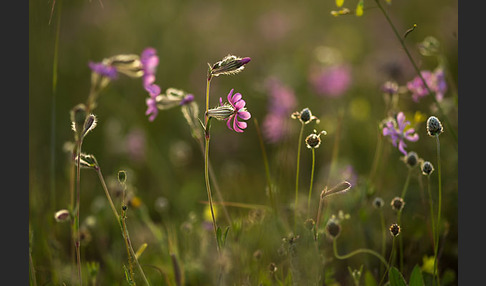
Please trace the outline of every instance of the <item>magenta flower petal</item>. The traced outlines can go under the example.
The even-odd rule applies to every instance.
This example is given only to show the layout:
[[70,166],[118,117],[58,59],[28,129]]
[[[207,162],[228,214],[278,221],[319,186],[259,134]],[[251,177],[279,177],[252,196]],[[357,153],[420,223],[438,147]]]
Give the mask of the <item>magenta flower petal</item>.
[[398,145],[398,147],[399,151],[405,155],[407,155],[407,151],[405,149],[406,145],[407,146],[403,140],[401,140]]
[[231,120],[236,116],[233,115],[227,119],[227,127],[231,130],[233,130],[231,126]]
[[244,120],[247,120],[251,118],[251,114],[247,111],[239,111],[238,114],[239,117]]
[[233,105],[232,102],[232,94],[234,89],[231,89],[227,96],[227,99],[229,103]]
[[233,122],[233,130],[237,132],[241,132],[239,133],[243,132],[243,130],[239,128],[237,122],[238,124],[237,118],[235,115]]
[[243,96],[239,93],[237,93],[233,95],[231,102],[234,106],[242,97]]
[[246,129],[247,127],[247,123],[245,122],[241,122],[237,121],[237,123],[238,127],[242,129]]
[[241,109],[245,107],[246,103],[244,100],[240,99],[240,100],[234,103],[234,105],[235,109],[239,111]]

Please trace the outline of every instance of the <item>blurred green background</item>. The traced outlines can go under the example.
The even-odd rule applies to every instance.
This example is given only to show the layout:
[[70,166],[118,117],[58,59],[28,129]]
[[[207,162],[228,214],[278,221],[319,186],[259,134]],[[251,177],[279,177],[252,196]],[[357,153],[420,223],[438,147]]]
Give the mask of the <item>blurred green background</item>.
[[[377,214],[370,206],[375,195],[381,196],[388,206],[390,200],[401,192],[407,173],[399,152],[384,139],[384,151],[372,195],[366,183],[379,139],[378,124],[385,116],[385,102],[380,87],[387,80],[394,79],[402,86],[417,76],[401,46],[374,1],[364,1],[364,16],[346,15],[335,17],[329,12],[338,9],[333,1],[98,1],[30,1],[29,6],[29,200],[32,260],[36,268],[38,285],[53,285],[69,276],[70,256],[70,225],[56,223],[53,216],[57,210],[69,207],[70,169],[69,154],[63,150],[64,144],[73,140],[69,112],[75,105],[87,99],[90,87],[89,61],[98,61],[116,54],[139,54],[147,47],[156,48],[160,60],[155,81],[164,91],[171,86],[194,94],[202,115],[204,111],[207,64],[213,64],[229,54],[253,59],[239,75],[215,77],[211,84],[210,106],[214,106],[233,88],[242,94],[252,115],[245,133],[239,134],[228,130],[223,122],[213,123],[210,156],[225,201],[268,206],[265,171],[255,119],[261,124],[267,114],[271,98],[265,82],[274,76],[295,93],[296,101],[295,112],[308,106],[321,122],[305,126],[305,137],[315,129],[328,131],[316,153],[314,192],[316,198],[327,182],[336,182],[343,177],[339,171],[351,164],[358,178],[352,192],[334,199],[326,205],[326,217],[341,210],[352,216],[344,225],[340,240],[344,252],[360,247],[379,247],[375,239],[381,237]],[[96,111],[99,124],[83,143],[83,151],[95,155],[107,180],[115,180],[119,170],[127,170],[130,191],[139,198],[155,225],[164,222],[178,231],[193,213],[201,220],[207,196],[204,183],[204,162],[198,145],[191,136],[189,127],[178,108],[160,112],[156,120],[150,123],[145,115],[147,94],[140,80],[121,76],[101,92]],[[421,56],[416,45],[429,35],[439,39],[443,58],[448,62],[446,73],[449,78],[445,109],[457,135],[457,121],[458,1],[393,1],[384,7],[402,34],[416,23],[418,27],[404,40],[421,69],[434,70],[438,65],[438,58]],[[124,285],[120,261],[125,262],[123,244],[96,173],[82,169],[81,184],[81,222],[90,216],[98,219],[91,233],[91,242],[82,248],[84,261],[101,261],[100,285]],[[457,273],[457,198],[458,162],[457,146],[447,129],[441,137],[443,204],[443,217],[449,227],[442,251],[441,267]],[[270,171],[276,183],[280,206],[284,209],[293,203],[297,141],[300,124],[288,115],[288,137],[277,143],[265,142]],[[405,241],[410,259],[409,272],[415,263],[421,264],[423,255],[434,255],[431,246],[420,244],[427,231],[423,226],[428,211],[423,202],[423,179],[417,174],[410,181],[407,204],[410,208],[403,219],[411,230]],[[317,95],[309,80],[312,69],[324,65],[319,53],[323,46],[337,52],[337,61],[351,66],[351,84],[343,95],[336,97]],[[135,214],[129,213],[128,222],[134,246],[148,241],[147,264],[165,265],[166,261],[156,255],[163,253]],[[413,150],[426,160],[436,163],[436,141],[425,133],[425,122],[421,121],[415,127],[421,139],[417,142],[409,142],[407,150]],[[405,93],[399,97],[398,107],[412,121],[417,110],[426,117],[435,115],[431,98],[426,98],[416,103]],[[263,229],[259,236],[242,241],[242,257],[259,244],[255,240],[269,240],[262,248],[276,246],[286,234]],[[311,153],[304,146],[301,156],[301,202],[306,201],[310,175]],[[336,280],[344,285],[351,282],[346,264],[358,269],[361,259],[335,260]],[[233,218],[247,217],[250,211],[245,208],[227,207]],[[335,173],[328,175],[331,159],[335,146],[339,146]],[[344,1],[344,7],[354,10],[358,1]],[[168,206],[161,211],[156,207],[164,197]],[[436,191],[438,177],[431,177],[432,188]],[[139,145],[130,148],[130,138],[135,138]],[[102,269],[108,263],[114,263],[110,271]],[[57,47],[57,73],[53,72]],[[182,245],[180,234],[173,234]],[[228,224],[220,215],[221,225]],[[234,282],[242,286],[243,278]],[[146,270],[153,277],[154,271]]]

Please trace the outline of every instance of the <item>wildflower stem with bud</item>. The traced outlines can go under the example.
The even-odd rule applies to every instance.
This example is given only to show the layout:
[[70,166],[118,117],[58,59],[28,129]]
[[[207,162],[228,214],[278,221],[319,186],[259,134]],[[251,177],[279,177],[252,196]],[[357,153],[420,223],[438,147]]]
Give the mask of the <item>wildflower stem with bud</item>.
[[439,235],[440,231],[441,209],[442,199],[441,176],[441,165],[440,150],[440,146],[439,133],[434,136],[436,137],[437,149],[437,158],[438,166],[437,164],[438,178],[438,202],[437,219],[437,223],[435,228],[434,261],[434,276],[436,277],[437,281],[437,285],[440,285],[439,275],[437,270],[438,266],[438,255]]
[[294,209],[295,215],[294,219],[296,223],[297,220],[298,200],[298,192],[299,182],[300,156],[302,141],[303,133],[305,124],[301,121],[301,127],[299,135],[298,143],[296,167],[296,175],[295,194],[295,198]]
[[313,148],[311,148],[312,154],[312,160],[311,175],[309,191],[308,198],[307,207],[309,213],[310,211],[310,206],[311,198],[313,183],[314,176],[315,162],[315,149]]

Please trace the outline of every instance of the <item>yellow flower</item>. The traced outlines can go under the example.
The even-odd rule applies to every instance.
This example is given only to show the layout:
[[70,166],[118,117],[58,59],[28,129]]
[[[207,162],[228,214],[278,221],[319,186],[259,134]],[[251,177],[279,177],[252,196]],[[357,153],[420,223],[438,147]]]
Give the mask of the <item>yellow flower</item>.
[[[209,204],[207,204],[204,209],[203,214],[204,220],[207,221],[211,222],[213,221],[212,218],[211,210]],[[216,219],[218,215],[218,210],[216,206],[214,204],[213,206],[214,215],[215,219]]]
[[425,272],[432,274],[434,274],[434,258],[433,256],[427,257],[429,256],[423,256],[423,264],[421,268],[422,271]]

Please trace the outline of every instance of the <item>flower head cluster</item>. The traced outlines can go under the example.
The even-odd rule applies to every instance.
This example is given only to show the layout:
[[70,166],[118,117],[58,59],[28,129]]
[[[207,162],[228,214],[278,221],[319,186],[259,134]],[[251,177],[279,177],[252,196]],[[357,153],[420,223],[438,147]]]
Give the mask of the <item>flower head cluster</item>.
[[393,224],[389,227],[390,232],[393,237],[395,237],[399,235],[401,230],[399,225],[395,223]]
[[406,145],[405,140],[412,141],[410,142],[415,142],[419,139],[419,135],[415,132],[414,128],[410,128],[406,129],[407,125],[411,125],[409,121],[406,121],[405,116],[403,112],[399,112],[397,115],[396,120],[392,118],[387,120],[384,124],[382,132],[384,136],[389,136],[392,141],[392,144],[396,147],[398,146],[399,151],[405,155],[407,155],[407,151],[405,149]]
[[428,161],[425,161],[421,162],[421,170],[423,175],[427,176],[431,174],[434,170],[434,168],[432,164]]
[[309,108],[304,108],[303,110],[299,112],[297,111],[291,114],[291,118],[294,119],[298,119],[300,120],[302,124],[307,124],[314,120],[317,122],[315,123],[319,123],[321,121],[315,116],[314,116]]
[[[425,70],[420,72],[422,76],[430,90],[435,93],[437,101],[441,101],[444,95],[447,90],[447,84],[445,80],[445,75],[443,69],[438,68],[433,72]],[[412,92],[412,99],[416,102],[418,102],[420,98],[424,97],[430,93],[427,88],[424,84],[421,77],[417,76],[411,81],[407,83],[407,87],[410,92]]]
[[247,110],[245,106],[246,102],[242,98],[242,94],[238,93],[233,94],[234,89],[231,89],[227,97],[228,102],[223,103],[222,97],[220,100],[220,104],[218,107],[208,110],[208,116],[219,120],[226,120],[228,129],[238,132],[243,132],[247,127],[247,123],[245,122],[238,121],[238,119],[247,120],[251,118],[251,114]]
[[159,63],[159,59],[154,48],[149,47],[144,50],[141,55],[141,62],[143,74],[142,79],[144,88],[149,94],[149,98],[146,99],[147,109],[145,113],[147,115],[149,115],[149,121],[153,121],[158,114],[157,102],[156,97],[160,94],[161,90],[159,86],[155,82],[155,77],[156,69]]

